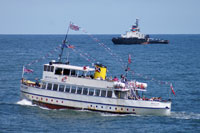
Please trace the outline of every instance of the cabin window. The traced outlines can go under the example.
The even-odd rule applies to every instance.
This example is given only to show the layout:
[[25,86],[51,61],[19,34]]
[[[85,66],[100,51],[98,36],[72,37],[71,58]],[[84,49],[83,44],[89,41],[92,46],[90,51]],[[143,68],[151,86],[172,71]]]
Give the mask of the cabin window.
[[88,93],[88,88],[84,88],[83,91],[83,95],[87,95]]
[[105,97],[106,95],[106,90],[101,90],[101,97]]
[[108,91],[107,93],[107,97],[111,98],[112,96],[112,91]]
[[50,71],[53,72],[54,70],[54,66],[51,66]]
[[76,76],[76,71],[75,70],[71,70],[71,76]]
[[116,97],[122,99],[126,99],[127,97],[127,92],[115,91],[115,93]]
[[70,85],[66,85],[65,93],[66,92],[70,92]]
[[44,65],[44,71],[46,71],[53,72],[54,70],[54,66]]
[[82,94],[82,87],[78,87],[77,90],[77,94]]
[[53,89],[53,91],[57,91],[58,89],[58,84],[54,84]]
[[51,67],[52,66],[47,66],[47,71],[50,71]]
[[57,75],[62,75],[62,68],[56,68],[55,73]]
[[70,75],[70,70],[68,69],[64,69],[63,75]]
[[52,84],[50,83],[48,83],[47,90],[51,90],[52,88]]
[[80,71],[77,71],[76,76],[79,77]]
[[94,92],[94,89],[89,89],[89,95],[92,96],[93,96]]
[[75,93],[76,91],[76,86],[72,86],[71,91],[71,93]]
[[46,89],[46,83],[44,81],[42,84],[42,89]]
[[99,96],[100,95],[100,91],[101,90],[97,89],[95,91],[95,96]]
[[47,65],[44,65],[44,71],[47,71]]
[[59,85],[59,90],[60,92],[64,92],[64,85]]

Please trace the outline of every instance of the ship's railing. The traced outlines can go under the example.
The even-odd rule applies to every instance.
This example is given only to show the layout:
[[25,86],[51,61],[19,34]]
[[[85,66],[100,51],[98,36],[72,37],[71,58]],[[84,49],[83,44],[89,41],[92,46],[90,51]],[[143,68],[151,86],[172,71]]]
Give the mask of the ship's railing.
[[23,78],[21,79],[21,83],[28,86],[35,87],[39,88],[41,85],[41,83],[34,82],[29,80],[27,80]]

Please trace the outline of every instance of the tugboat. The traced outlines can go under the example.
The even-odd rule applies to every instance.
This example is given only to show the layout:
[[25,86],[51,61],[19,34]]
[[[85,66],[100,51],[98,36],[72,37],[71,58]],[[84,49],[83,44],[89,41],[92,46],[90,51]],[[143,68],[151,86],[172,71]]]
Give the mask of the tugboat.
[[32,72],[32,70],[23,67],[23,71],[21,83],[21,89],[20,89],[22,98],[32,101],[34,104],[52,109],[65,109],[86,110],[111,113],[124,114],[152,115],[162,115],[166,116],[170,115],[171,111],[171,100],[164,100],[159,97],[155,98],[148,98],[143,94],[146,92],[147,84],[133,80],[129,80],[124,76],[121,77],[121,80],[116,79],[108,79],[106,75],[107,67],[103,65],[96,63],[95,67],[83,66],[76,66],[63,61],[61,56],[64,48],[70,48],[74,49],[76,48],[66,44],[66,39],[61,48],[61,53],[58,61],[53,60],[48,63],[43,65],[43,75],[39,82],[37,81],[35,82],[23,77],[24,72]]
[[132,44],[168,44],[169,42],[168,40],[154,39],[149,37],[151,36],[140,33],[140,30],[138,24],[139,19],[136,19],[136,21],[135,25],[132,25],[132,29],[131,27],[130,31],[126,32],[127,33],[123,35],[122,33],[121,37],[116,38],[112,38],[112,42],[115,44],[129,44],[127,45]]

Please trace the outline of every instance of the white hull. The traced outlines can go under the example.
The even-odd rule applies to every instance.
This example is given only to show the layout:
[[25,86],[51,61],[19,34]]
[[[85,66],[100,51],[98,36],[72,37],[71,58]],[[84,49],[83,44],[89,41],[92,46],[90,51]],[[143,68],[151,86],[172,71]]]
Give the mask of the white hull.
[[22,97],[34,102],[34,103],[51,108],[59,109],[60,108],[66,108],[79,109],[106,112],[123,114],[127,114],[148,115],[163,115],[167,116],[170,115],[171,109],[171,102],[151,101],[141,100],[123,99],[113,98],[101,97],[85,95],[76,94],[63,92],[48,90],[44,90],[44,89],[27,86],[23,84],[21,84],[21,91]]

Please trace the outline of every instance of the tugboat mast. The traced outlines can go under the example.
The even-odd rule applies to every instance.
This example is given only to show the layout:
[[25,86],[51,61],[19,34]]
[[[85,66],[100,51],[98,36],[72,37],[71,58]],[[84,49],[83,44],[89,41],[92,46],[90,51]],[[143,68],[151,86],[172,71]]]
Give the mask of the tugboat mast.
[[139,25],[139,19],[136,19],[136,24],[135,22],[137,29]]

